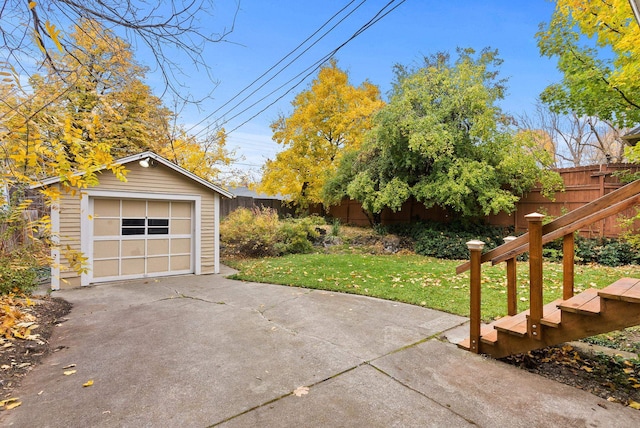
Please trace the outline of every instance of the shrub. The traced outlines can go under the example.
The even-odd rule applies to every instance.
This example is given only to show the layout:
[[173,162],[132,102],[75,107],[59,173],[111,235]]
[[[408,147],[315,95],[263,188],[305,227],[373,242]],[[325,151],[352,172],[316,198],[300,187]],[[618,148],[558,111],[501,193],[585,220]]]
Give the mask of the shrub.
[[469,258],[469,251],[466,243],[471,240],[480,240],[485,242],[485,250],[487,251],[503,243],[503,238],[509,235],[510,230],[501,227],[489,226],[481,224],[473,224],[453,223],[449,224],[431,223],[418,223],[408,226],[392,228],[397,234],[412,237],[415,242],[414,251],[418,254],[439,258],[463,260]]
[[241,254],[251,257],[272,256],[277,254],[274,245],[276,242],[276,234],[279,224],[278,216],[276,211],[271,209],[266,208],[258,209],[239,208],[230,213],[221,223],[220,228],[221,240],[229,252],[236,254]]
[[30,201],[26,201],[20,205],[8,204],[0,210],[0,294],[19,293],[27,293],[33,290],[37,285],[40,273],[48,261],[47,252],[47,247],[44,242],[36,237],[36,233],[40,228],[39,220],[31,221],[25,213]]
[[313,241],[318,238],[319,234],[316,230],[317,221],[313,216],[300,219],[291,219],[281,222],[277,232],[277,241],[275,248],[278,255],[286,254],[307,253],[313,251]]
[[39,277],[39,262],[30,250],[26,249],[7,254],[0,255],[0,294],[4,295],[12,293],[28,293],[34,290],[37,285]]
[[286,254],[303,253],[312,251],[313,247],[312,242],[319,235],[314,226],[324,221],[320,218],[312,216],[300,219],[287,219],[283,221],[279,219],[276,211],[268,208],[254,209],[240,208],[234,211],[221,222],[221,240],[225,247],[225,253],[252,257],[275,256]]
[[598,255],[598,263],[604,265],[613,267],[630,264],[637,263],[638,259],[637,253],[632,245],[626,242],[618,241],[609,241],[602,246]]

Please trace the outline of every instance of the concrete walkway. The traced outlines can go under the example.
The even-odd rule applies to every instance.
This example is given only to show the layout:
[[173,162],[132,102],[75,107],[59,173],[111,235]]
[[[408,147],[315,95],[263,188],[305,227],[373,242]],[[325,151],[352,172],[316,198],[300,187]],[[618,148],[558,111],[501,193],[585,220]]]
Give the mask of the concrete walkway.
[[[50,342],[53,348],[62,347],[29,374],[15,394],[24,404],[0,415],[0,425],[27,427],[349,427],[459,427],[464,426],[509,427],[639,427],[640,412],[460,349],[440,337],[453,334],[467,319],[433,310],[371,298],[265,284],[243,283],[215,275],[178,277],[107,284],[53,293],[75,304],[68,320],[56,328]],[[64,376],[65,367],[74,364],[75,374]],[[81,386],[91,379],[94,386]]]

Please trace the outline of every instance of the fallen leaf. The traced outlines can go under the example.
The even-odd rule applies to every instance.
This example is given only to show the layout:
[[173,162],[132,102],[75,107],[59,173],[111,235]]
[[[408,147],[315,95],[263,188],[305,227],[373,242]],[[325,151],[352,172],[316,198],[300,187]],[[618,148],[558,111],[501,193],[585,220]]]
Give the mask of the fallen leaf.
[[639,410],[640,410],[640,403],[636,402],[632,400],[629,400],[629,402],[628,406],[634,409]]
[[589,373],[593,372],[593,369],[590,367],[586,366],[582,366],[581,369]]
[[0,401],[0,406],[4,407],[5,410],[10,410],[19,406],[22,404],[19,400],[19,398],[11,398]]
[[623,373],[630,374],[634,372],[634,369],[630,368],[625,368],[623,371],[625,372]]
[[67,376],[72,375],[76,373],[76,370],[66,370],[68,371],[64,371],[64,375]]
[[6,411],[7,410],[10,410],[19,406],[23,403],[19,401],[15,401],[5,406]]
[[69,369],[77,366],[75,365],[77,364],[70,364],[68,365],[63,367],[63,369]]
[[301,386],[292,392],[292,393],[298,397],[300,397],[309,393],[309,388],[305,386]]
[[87,382],[83,384],[83,387],[88,387],[92,386],[94,382],[92,381],[94,380],[88,380]]

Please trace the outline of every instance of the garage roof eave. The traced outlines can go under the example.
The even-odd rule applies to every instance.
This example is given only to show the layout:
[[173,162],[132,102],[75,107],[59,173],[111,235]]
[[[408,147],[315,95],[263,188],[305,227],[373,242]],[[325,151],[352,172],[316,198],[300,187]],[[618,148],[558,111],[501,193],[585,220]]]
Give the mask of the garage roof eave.
[[[148,151],[137,154],[128,156],[120,159],[114,163],[124,165],[135,162],[148,158],[169,168],[185,176],[211,190],[223,196],[231,199],[236,198],[234,194],[198,176],[157,154],[153,152]],[[31,189],[34,189],[49,186],[60,182],[60,177],[52,177],[42,180],[39,184],[31,186]],[[84,173],[78,173],[78,175],[82,175]],[[106,166],[102,168],[103,170]]]

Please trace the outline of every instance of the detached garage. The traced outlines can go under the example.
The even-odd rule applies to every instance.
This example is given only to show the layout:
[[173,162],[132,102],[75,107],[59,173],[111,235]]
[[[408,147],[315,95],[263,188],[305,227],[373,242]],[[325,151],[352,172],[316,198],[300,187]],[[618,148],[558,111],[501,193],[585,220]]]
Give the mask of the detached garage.
[[[105,173],[96,187],[82,190],[81,196],[62,193],[58,205],[51,209],[52,235],[59,238],[59,246],[52,251],[53,263],[51,289],[84,286],[100,282],[184,274],[206,274],[219,272],[219,221],[221,197],[233,198],[233,194],[200,178],[152,152],[146,152],[118,160],[128,170],[126,182],[122,182],[110,173]],[[59,249],[79,250],[86,259],[86,272],[79,275],[69,268],[70,263]],[[60,186],[58,178],[43,181],[43,186]]]

